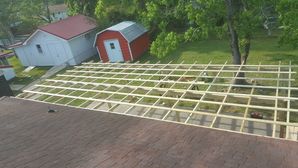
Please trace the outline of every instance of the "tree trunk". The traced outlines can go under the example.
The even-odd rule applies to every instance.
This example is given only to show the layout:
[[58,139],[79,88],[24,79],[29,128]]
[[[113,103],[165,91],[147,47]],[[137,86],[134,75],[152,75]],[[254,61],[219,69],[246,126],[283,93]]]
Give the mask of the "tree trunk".
[[227,12],[227,23],[229,32],[230,40],[230,45],[232,53],[233,59],[233,63],[237,65],[240,65],[241,63],[241,56],[240,52],[239,47],[238,35],[235,29],[234,30],[233,19],[234,10],[233,7],[232,0],[225,0],[226,4]]
[[244,52],[242,56],[242,60],[244,63],[242,64],[246,64],[248,56],[249,56],[250,48],[251,44],[251,40],[250,35],[246,35],[245,40],[244,48]]
[[[230,45],[233,59],[233,63],[236,65],[241,65],[241,56],[239,48],[239,44],[238,35],[234,27],[233,19],[234,13],[237,9],[235,9],[236,4],[233,4],[234,0],[225,0],[226,7],[227,11],[227,23],[229,32],[230,40]],[[233,81],[231,81],[235,84],[244,84],[246,83],[245,79],[236,79]],[[234,75],[238,75],[235,77],[245,77],[245,74],[241,72],[237,74]]]
[[53,22],[52,21],[50,14],[49,5],[48,0],[44,0],[44,3],[46,10],[47,21],[48,20],[47,22],[49,23]]
[[138,8],[142,10],[144,10],[146,8],[146,4],[145,0],[142,0],[138,1]]

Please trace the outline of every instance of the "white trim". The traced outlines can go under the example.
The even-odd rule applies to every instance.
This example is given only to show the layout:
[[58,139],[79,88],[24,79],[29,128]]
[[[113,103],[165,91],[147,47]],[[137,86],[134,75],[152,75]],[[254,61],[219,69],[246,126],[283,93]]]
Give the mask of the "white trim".
[[28,44],[26,43],[40,31],[42,30],[37,29],[34,33],[27,38],[20,46],[23,46]]
[[76,36],[69,39],[66,41],[70,41],[80,37],[86,34],[91,33],[91,32],[96,30],[98,28],[94,28],[94,29],[88,31]]
[[134,60],[131,49],[130,43],[128,43],[129,53],[130,53],[131,61],[133,61]]
[[[109,61],[110,62],[123,62],[125,61],[124,56],[122,50],[121,43],[120,43],[118,38],[114,38],[116,39],[107,39],[103,41],[105,50],[107,54]],[[113,50],[110,45],[112,43],[113,43],[115,48]]]
[[101,61],[102,61],[102,58],[98,48],[98,46],[96,46],[97,51]]
[[[123,34],[119,31],[117,31],[105,29],[106,30],[103,30],[96,34],[93,46],[95,47],[96,45],[96,43],[98,36],[99,35],[104,32],[106,31],[119,32],[121,35],[126,41],[128,45],[130,55],[131,59],[132,62],[134,60],[132,54],[131,50],[130,43]],[[121,44],[120,42],[120,46],[121,48]],[[124,59],[124,56],[123,57]]]
[[[286,112],[288,117],[292,114],[298,113],[298,110],[290,106],[298,101],[298,97],[291,97],[290,90],[298,90],[298,87],[290,87],[292,81],[291,76],[287,76],[287,80],[281,76],[282,74],[289,75],[293,74],[291,69],[291,65],[230,65],[226,63],[220,65],[204,64],[169,64],[111,63],[86,63],[80,66],[75,66],[73,70],[66,71],[65,74],[57,75],[56,79],[49,79],[25,91],[18,97],[46,102],[70,105],[76,100],[80,100],[82,103],[73,105],[90,109],[88,105],[90,103],[96,102],[96,106],[91,109],[100,110],[108,108],[108,112],[117,112],[128,115],[133,112],[135,116],[149,118],[151,119],[157,117],[161,121],[171,121],[184,124],[193,124],[199,126],[203,126],[207,124],[214,129],[219,128],[233,132],[247,133],[278,138],[275,133],[270,133],[264,124],[269,124],[272,128],[274,132],[278,130],[277,126],[298,127],[298,123],[290,122],[289,117],[284,120],[279,120],[276,111]],[[249,71],[253,76],[244,79],[254,79],[251,85],[241,85],[241,87],[251,90],[248,92],[241,90],[232,90],[236,85],[229,81],[244,78],[233,75]],[[264,114],[268,115],[265,119],[251,118],[249,112],[265,110]],[[207,121],[203,123],[197,122],[201,116],[209,117],[211,122]],[[279,94],[271,95],[271,90],[278,92],[287,92],[287,95]],[[240,129],[234,129],[234,123],[232,127],[232,121],[236,121],[239,125]],[[287,107],[277,106],[278,102],[287,102]],[[248,122],[254,122],[251,124],[258,124],[256,128],[246,126]],[[225,107],[237,108],[237,111],[224,110]],[[289,136],[291,132],[287,130],[285,138],[291,140]],[[224,119],[220,126],[217,125],[217,119]],[[263,71],[270,76],[266,75],[260,78]],[[263,88],[259,90],[263,92],[255,92],[256,88]],[[252,129],[257,129],[251,133],[247,128]],[[231,123],[231,126],[226,127],[226,122]],[[258,102],[260,100],[266,100],[266,103]],[[276,81],[283,82],[276,85]],[[219,81],[219,79],[225,79],[225,81]],[[288,84],[282,87],[282,83]],[[216,87],[218,86],[225,86],[224,88]],[[206,79],[211,77],[212,81]],[[257,128],[261,122],[260,129]],[[270,92],[266,93],[267,88]],[[269,80],[273,82],[265,82]],[[274,75],[277,79],[271,76]]]
[[26,41],[22,44],[23,46],[27,45],[28,41],[32,39],[30,38],[33,38],[38,32],[42,32],[47,34],[58,38],[65,41],[69,41],[67,40],[66,40],[60,37],[53,34],[47,32],[40,29],[37,29]]
[[99,34],[100,34],[104,31],[106,31],[104,30],[102,31],[101,31],[97,33],[96,32],[95,39],[93,44],[94,48],[96,45],[97,38]]
[[15,48],[27,45],[28,41],[32,39],[30,38],[32,38],[39,32],[43,32],[49,35],[51,35],[60,39],[68,42],[75,39],[80,37],[91,32],[96,30],[96,28],[95,28],[91,30],[83,33],[74,37],[71,38],[67,40],[63,38],[53,34],[40,29],[38,29],[31,35],[19,46],[15,47]]

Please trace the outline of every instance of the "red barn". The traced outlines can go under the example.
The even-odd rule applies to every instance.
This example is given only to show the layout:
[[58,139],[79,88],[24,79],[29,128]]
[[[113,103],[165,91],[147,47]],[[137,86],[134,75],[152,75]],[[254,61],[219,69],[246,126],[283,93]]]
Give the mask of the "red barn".
[[143,54],[147,50],[149,46],[149,36],[146,29],[142,26],[134,22],[129,21],[125,21],[118,24],[108,28],[98,33],[97,33],[94,44],[97,49],[100,59],[104,62],[114,62],[131,61],[137,58]]

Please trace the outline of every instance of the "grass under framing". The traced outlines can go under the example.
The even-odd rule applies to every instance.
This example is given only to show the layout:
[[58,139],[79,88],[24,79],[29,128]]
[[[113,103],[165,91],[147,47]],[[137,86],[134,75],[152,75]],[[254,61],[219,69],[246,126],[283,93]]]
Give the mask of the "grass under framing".
[[[221,40],[215,39],[209,39],[211,40],[206,40],[188,43],[185,43],[179,46],[177,50],[173,52],[166,57],[160,59],[147,53],[138,60],[143,63],[147,61],[154,62],[160,61],[162,63],[167,63],[171,61],[174,63],[179,63],[183,61],[186,63],[194,63],[196,60],[198,64],[208,64],[211,60],[213,64],[222,64],[226,61],[231,64],[232,60],[229,45],[228,39]],[[289,61],[292,61],[292,65],[298,65],[298,49],[294,49],[290,47],[286,46],[281,47],[278,43],[278,38],[274,36],[270,37],[264,36],[260,36],[253,39],[252,41],[250,54],[248,60],[248,64],[259,64],[260,61],[263,64],[279,64],[279,60],[283,64],[289,64]],[[296,79],[296,81],[292,83],[298,87],[298,74],[292,77]],[[297,72],[298,70],[296,67],[295,71]]]
[[[185,43],[179,46],[177,50],[173,52],[166,57],[160,59],[147,53],[138,60],[143,63],[148,61],[153,62],[159,61],[162,63],[167,63],[171,61],[174,63],[181,63],[182,61],[190,64],[196,62],[199,64],[208,64],[211,60],[213,64],[222,64],[228,61],[228,63],[232,63],[231,52],[230,53],[229,41],[226,39],[221,40],[215,39],[211,39],[207,40],[199,41],[195,42]],[[278,38],[274,36],[269,37],[265,35],[260,35],[253,39],[251,45],[251,49],[247,64],[259,64],[260,62],[263,64],[276,64],[278,65],[281,60],[281,64],[287,64],[291,61],[292,65],[298,65],[298,49],[294,49],[288,46],[280,46],[278,43]],[[298,87],[298,74],[291,76],[296,81],[292,82],[292,86]],[[291,121],[298,121],[298,114],[291,114]],[[265,115],[270,118],[272,114],[265,111],[264,112]],[[231,108],[230,108],[225,110],[232,112],[236,110]],[[291,93],[296,97],[298,97],[298,93]],[[298,72],[298,68],[293,68],[294,71]],[[298,108],[298,105],[294,105],[296,107]],[[205,108],[209,108],[207,105]]]
[[[148,53],[141,57],[139,61],[144,62],[150,61],[152,63],[159,61],[162,63],[169,63],[167,62],[178,63],[184,61],[184,63],[194,63],[195,61],[199,64],[208,64],[211,60],[213,64],[223,64],[225,61],[232,62],[228,40],[219,40],[211,39],[207,40],[182,44],[178,49],[167,57],[159,59],[157,57],[151,56]],[[248,59],[248,64],[259,64],[260,61],[263,64],[279,64],[279,60],[284,64],[289,64],[289,61],[292,61],[292,65],[298,65],[298,49],[294,49],[287,47],[279,47],[277,37],[257,37],[252,42],[250,55]],[[78,106],[85,107],[91,103],[85,100],[74,100],[70,98],[63,98],[57,101],[57,97],[54,97],[46,99],[47,102],[56,102],[60,104],[68,104],[72,106]],[[61,92],[61,94],[68,94],[71,96],[80,96],[86,98],[92,97],[94,98],[105,99],[110,95],[103,93],[99,93],[80,91],[68,91],[68,93]],[[221,113],[232,113],[237,116],[243,116],[245,109],[240,107],[223,106]],[[216,112],[219,107],[218,105],[205,103],[201,103],[197,109],[199,110],[211,112]],[[273,111],[258,109],[249,109],[248,114],[255,111],[262,112],[267,120],[272,120]],[[182,102],[177,103],[177,108],[193,108],[196,104],[188,102]],[[257,105],[274,105],[274,101],[270,101],[252,100],[252,104]],[[160,100],[156,105],[167,107],[171,107],[175,102],[167,100]],[[153,104],[158,100],[155,98],[145,98],[138,103],[143,104]],[[118,81],[114,79],[105,80],[105,83],[127,84],[128,81],[124,80]],[[225,92],[228,88],[213,86],[209,91],[216,91]],[[125,97],[124,95],[115,94],[108,99],[111,100],[119,100],[119,101]],[[235,92],[249,94],[251,89],[234,89],[230,92]],[[247,99],[237,99],[228,97],[227,102],[234,103],[241,101],[247,102]],[[100,83],[104,81],[103,79],[94,79],[90,78],[83,81],[87,82],[91,82],[91,81]],[[298,115],[291,112],[291,121],[298,121]],[[179,89],[185,89],[185,85],[175,84],[172,88]],[[138,86],[144,82],[136,81],[132,81],[129,85]],[[296,81],[291,83],[298,88],[298,76],[297,74],[292,77],[296,79]],[[151,82],[145,82],[143,86],[153,87],[156,83]],[[256,89],[255,92],[260,94],[271,95],[271,93],[263,93],[266,91]],[[87,85],[81,88],[90,89],[97,89],[92,85]],[[230,82],[223,79],[218,79],[216,83]],[[216,99],[215,96],[211,97],[206,96],[205,100],[211,100]],[[131,101],[135,102],[138,98],[131,100],[132,98],[128,96],[127,101]],[[262,77],[263,74],[256,75],[251,73],[252,77]],[[146,94],[141,90],[136,90],[134,93]],[[129,75],[126,77],[134,79],[137,75]],[[62,90],[54,89],[50,92],[56,93]],[[232,72],[231,73],[223,74],[223,76],[233,76]],[[73,80],[78,81],[82,80],[76,76]],[[98,62],[98,58],[94,57],[94,62]],[[147,79],[145,75],[144,77],[140,77],[140,79]],[[298,93],[294,93],[295,97],[298,97]],[[153,92],[148,95],[155,95],[155,93]],[[116,74],[113,78],[119,78]],[[171,84],[167,84],[167,88],[169,88]],[[55,79],[59,79],[61,77],[54,77]],[[159,78],[156,79],[152,78],[152,80],[159,80]],[[98,88],[99,91],[105,88]],[[47,96],[40,98],[42,99],[47,98]],[[247,72],[246,76],[251,76]],[[272,93],[273,96],[275,94],[275,90]],[[156,95],[160,95],[162,93],[156,93]],[[201,97],[193,98],[194,99],[198,99]],[[297,73],[298,69],[294,69]],[[69,77],[70,81],[73,77]],[[204,90],[204,88],[200,88],[200,90]],[[83,75],[89,75],[88,73]],[[212,74],[213,77],[216,74]],[[69,78],[63,78],[67,80]],[[201,87],[207,87],[202,85]],[[280,112],[278,112],[279,117]]]
[[38,79],[48,71],[51,67],[45,66],[47,67],[36,67],[29,72],[22,72],[24,71],[26,67],[23,66],[17,58],[18,57],[14,56],[8,59],[9,63],[13,66],[16,74],[16,77],[9,82],[12,84],[14,84],[27,85],[34,81]]

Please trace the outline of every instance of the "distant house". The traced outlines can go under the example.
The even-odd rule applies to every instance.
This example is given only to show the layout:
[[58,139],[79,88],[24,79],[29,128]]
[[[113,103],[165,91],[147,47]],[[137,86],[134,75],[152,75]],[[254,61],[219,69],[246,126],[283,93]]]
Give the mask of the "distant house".
[[76,15],[60,21],[43,26],[39,27],[29,38],[22,43],[14,46],[14,50],[21,62],[25,66],[53,66],[65,64],[76,65],[80,63],[84,60],[96,54],[96,50],[93,46],[93,44],[96,32],[95,30],[97,26],[94,20],[85,16],[81,15]]
[[16,75],[15,73],[12,65],[10,65],[7,59],[7,57],[11,55],[12,54],[14,53],[4,53],[0,52],[0,74],[3,73],[6,80],[10,80],[14,78]]
[[115,62],[128,61],[132,61],[140,56],[148,49],[149,45],[149,37],[147,31],[143,26],[131,21],[125,21],[120,23],[106,29],[98,33],[97,33],[94,45],[97,49],[101,60],[104,62]]
[[68,9],[66,4],[60,4],[56,5],[53,5],[49,6],[50,17],[51,17],[52,22],[56,22],[57,21],[62,20],[68,17]]

